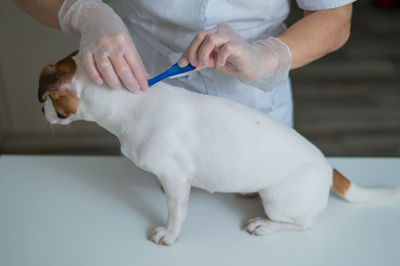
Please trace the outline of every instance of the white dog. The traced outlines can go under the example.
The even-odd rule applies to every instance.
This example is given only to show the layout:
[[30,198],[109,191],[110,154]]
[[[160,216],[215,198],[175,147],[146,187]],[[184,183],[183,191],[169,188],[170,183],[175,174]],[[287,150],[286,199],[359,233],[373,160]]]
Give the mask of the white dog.
[[54,64],[46,67],[42,70],[39,85],[39,100],[44,103],[44,114],[51,124],[67,124],[76,120],[93,121],[119,137],[122,153],[140,167],[154,174],[159,178],[166,195],[168,210],[167,225],[156,228],[149,238],[154,243],[168,245],[174,243],[178,238],[186,213],[190,187],[195,186],[211,192],[219,192],[258,193],[261,198],[267,217],[251,219],[245,227],[246,232],[256,235],[265,235],[273,232],[290,230],[301,231],[308,229],[316,217],[326,206],[330,188],[350,202],[365,202],[400,198],[400,191],[396,189],[363,189],[356,186],[329,165],[323,154],[313,145],[295,131],[263,113],[225,99],[190,92],[184,89],[161,83],[150,88],[147,92],[134,94],[124,90],[112,90],[104,85],[97,85],[88,77],[75,58],[76,52]]

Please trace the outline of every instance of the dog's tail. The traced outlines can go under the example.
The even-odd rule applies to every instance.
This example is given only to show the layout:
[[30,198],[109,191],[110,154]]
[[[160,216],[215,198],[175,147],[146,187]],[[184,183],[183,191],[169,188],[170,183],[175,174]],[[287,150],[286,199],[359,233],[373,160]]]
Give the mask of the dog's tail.
[[400,188],[391,188],[387,187],[381,188],[365,188],[359,187],[354,184],[350,181],[338,171],[335,169],[333,169],[333,182],[332,187],[333,191],[350,203],[374,203],[394,201],[400,201]]

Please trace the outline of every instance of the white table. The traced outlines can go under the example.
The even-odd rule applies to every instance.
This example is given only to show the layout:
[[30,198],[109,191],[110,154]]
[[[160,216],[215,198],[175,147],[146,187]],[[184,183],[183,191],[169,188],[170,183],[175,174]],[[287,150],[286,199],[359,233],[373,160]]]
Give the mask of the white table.
[[[167,215],[164,197],[155,177],[139,169],[124,157],[64,156],[1,156],[0,161],[0,266],[94,266],[111,265],[115,266],[202,265],[289,265],[293,266],[308,265],[386,265],[400,265],[400,203],[384,205],[351,205],[332,195],[327,209],[318,219],[313,231],[306,233],[287,232],[261,237],[251,236],[239,229],[246,220],[255,216],[264,215],[259,199],[248,199],[232,194],[212,194],[196,189],[192,189],[188,215],[179,241],[171,247],[158,246],[146,240],[147,234],[156,226],[162,224]],[[353,181],[363,185],[400,185],[400,159],[331,158],[330,162]]]

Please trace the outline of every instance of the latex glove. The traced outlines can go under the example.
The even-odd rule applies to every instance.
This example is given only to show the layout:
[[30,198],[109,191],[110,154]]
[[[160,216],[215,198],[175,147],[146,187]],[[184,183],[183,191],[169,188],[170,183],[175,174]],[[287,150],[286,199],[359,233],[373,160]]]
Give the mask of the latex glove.
[[128,29],[119,16],[115,13],[111,7],[99,0],[65,0],[58,13],[60,27],[65,32],[81,36],[79,57],[84,66],[85,70],[94,81],[101,85],[105,81],[112,89],[121,89],[121,83],[129,90],[135,92],[140,90],[145,91],[147,88],[147,80],[149,76],[130,36]]
[[199,32],[185,51],[179,61],[179,66],[184,66],[190,63],[200,69],[207,67],[215,68],[216,70],[239,79],[243,82],[266,91],[270,90],[282,82],[287,78],[291,63],[291,53],[287,45],[282,42],[279,38],[270,37],[265,40],[249,43],[238,34],[233,28],[226,24],[219,24],[214,28]]

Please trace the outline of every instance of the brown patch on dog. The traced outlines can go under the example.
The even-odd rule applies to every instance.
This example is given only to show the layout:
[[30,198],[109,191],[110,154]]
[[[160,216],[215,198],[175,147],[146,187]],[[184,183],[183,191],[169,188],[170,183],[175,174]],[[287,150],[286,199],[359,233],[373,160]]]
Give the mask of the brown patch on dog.
[[79,102],[79,98],[75,96],[72,92],[67,90],[60,91],[62,92],[56,93],[50,92],[50,95],[49,95],[53,102],[53,105],[57,113],[61,114],[62,116],[67,117],[72,113],[76,113],[78,108]]
[[333,169],[333,183],[332,188],[335,192],[344,197],[349,188],[351,184],[351,182],[344,176],[338,171],[335,169]]
[[78,108],[79,103],[79,99],[76,95],[75,91],[69,90],[64,86],[71,83],[73,77],[76,72],[77,68],[76,64],[72,57],[76,55],[79,51],[75,51],[59,61],[55,65],[51,65],[44,67],[41,73],[39,81],[38,97],[40,102],[43,103],[47,97],[51,98],[54,107],[58,113],[67,118],[71,113],[76,113]]

